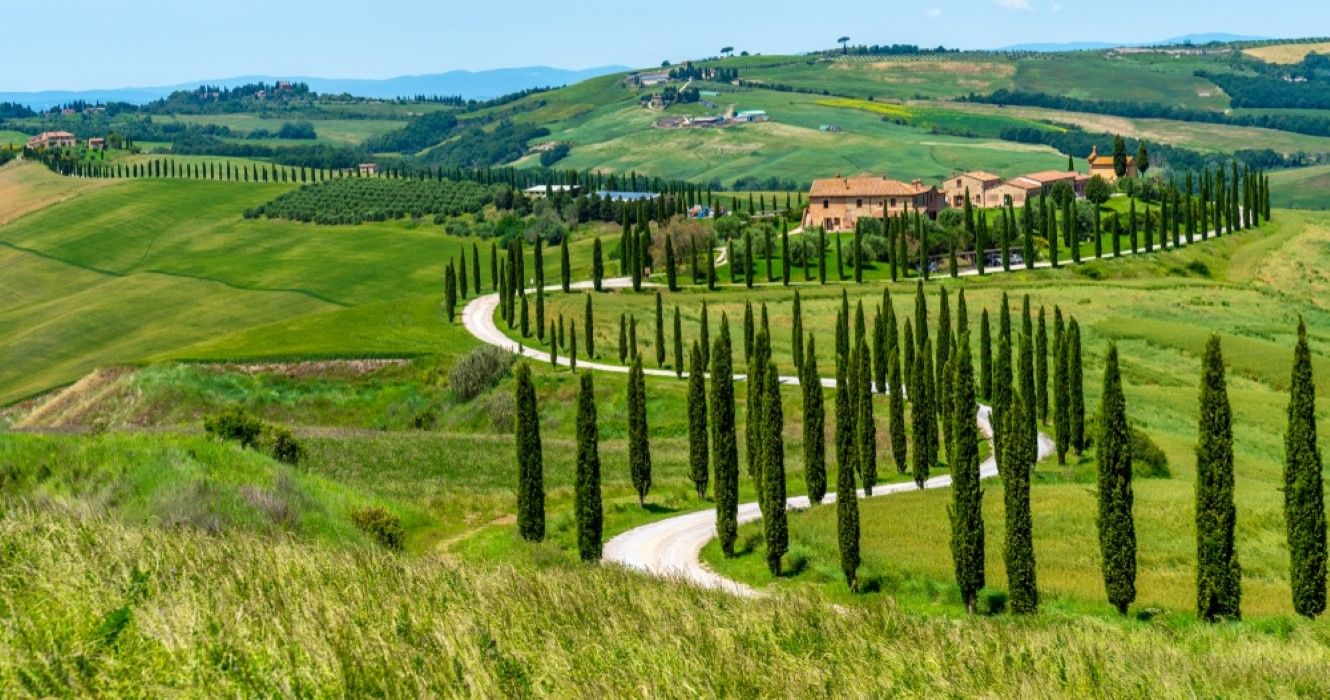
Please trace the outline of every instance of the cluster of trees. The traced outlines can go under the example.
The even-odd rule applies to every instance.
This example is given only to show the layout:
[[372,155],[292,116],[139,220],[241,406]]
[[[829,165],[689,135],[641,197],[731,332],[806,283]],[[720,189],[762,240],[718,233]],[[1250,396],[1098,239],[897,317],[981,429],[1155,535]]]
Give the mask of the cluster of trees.
[[671,68],[668,74],[672,80],[686,81],[691,80],[725,82],[731,82],[738,79],[739,73],[738,68],[729,68],[721,66],[705,65],[696,65],[690,60],[681,65]]
[[948,49],[940,45],[934,48],[922,48],[916,45],[909,44],[873,45],[863,45],[851,46],[847,43],[840,49],[824,52],[824,55],[831,55],[835,54],[861,56],[911,56],[953,53],[958,53],[960,49]]
[[265,159],[279,164],[320,169],[338,169],[351,168],[369,160],[369,155],[360,149],[322,144],[291,146],[272,146],[255,143],[238,143],[204,135],[185,134],[172,139],[171,152],[180,155],[211,155],[227,157]]
[[454,138],[431,149],[422,156],[422,161],[430,165],[448,168],[473,168],[491,166],[516,160],[526,154],[526,143],[530,140],[547,137],[550,133],[547,128],[535,125],[518,123],[506,120],[501,122],[491,130],[487,130],[482,126],[469,124],[456,130]]
[[[990,400],[994,450],[1003,483],[1008,604],[1014,614],[1033,614],[1040,607],[1030,505],[1031,475],[1039,456],[1039,424],[1052,422],[1058,460],[1096,445],[1099,557],[1107,601],[1124,615],[1135,600],[1137,567],[1133,485],[1135,444],[1127,416],[1117,348],[1108,346],[1097,425],[1086,424],[1080,326],[1055,308],[1050,349],[1044,308],[1039,310],[1037,326],[1028,295],[1022,300],[1018,327],[1004,293],[995,344],[986,308],[981,316],[979,373],[976,377],[965,292],[958,294],[954,324],[947,290],[940,291],[936,324],[932,324],[921,280],[916,290],[914,316],[905,319],[903,336],[887,289],[869,327],[862,300],[852,309],[844,291],[835,326],[836,375],[834,445],[837,468],[837,521],[841,567],[850,588],[856,590],[860,556],[857,487],[869,497],[878,479],[877,429],[871,394],[888,393],[888,446],[893,465],[923,488],[943,450],[951,467],[950,544],[957,584],[967,610],[976,611],[980,591],[987,585],[978,428],[979,398]],[[1197,613],[1205,621],[1240,617],[1241,571],[1236,555],[1232,426],[1219,339],[1211,337],[1202,363],[1196,487]],[[735,556],[740,455],[735,420],[737,408],[729,318],[722,315],[719,333],[710,347],[704,301],[700,333],[689,354],[688,426],[690,478],[699,497],[714,489],[719,543],[726,556]],[[1315,431],[1315,389],[1305,326],[1299,325],[1286,433],[1285,510],[1295,611],[1312,618],[1324,611],[1326,597],[1326,528],[1321,465]],[[779,576],[788,546],[783,410],[765,305],[755,314],[751,303],[745,310],[742,351],[747,368],[745,462],[760,499],[768,568]],[[825,407],[813,336],[804,337],[800,296],[793,300],[792,362],[801,382],[805,483],[813,505],[826,497]],[[521,367],[517,382],[518,525],[523,537],[536,542],[544,537],[544,499],[538,410],[529,368]],[[578,417],[577,524],[582,558],[597,561],[601,547],[600,470],[591,375],[582,373]],[[635,322],[626,343],[621,320],[620,360],[631,364],[627,392],[629,472],[641,504],[652,486],[643,359],[637,347]],[[553,362],[560,348],[571,348],[574,372],[578,332],[572,323],[564,341],[563,319],[549,327]],[[674,363],[682,378],[684,347],[677,306],[674,312]],[[664,364],[662,305],[657,293],[656,360]],[[587,295],[585,328],[588,346],[593,341],[592,295]]]
[[1330,57],[1310,51],[1300,63],[1289,66],[1268,63],[1254,59],[1242,59],[1243,72],[1224,73],[1199,70],[1196,75],[1215,83],[1229,95],[1231,106],[1235,108],[1281,108],[1330,109],[1330,96],[1325,87],[1330,80]]
[[1160,103],[1079,99],[1063,95],[1001,89],[987,95],[970,94],[965,99],[972,102],[1001,105],[1015,105],[1138,118],[1148,118],[1266,128],[1316,136],[1330,136],[1330,118],[1299,114],[1233,114],[1226,112],[1191,108]]
[[389,153],[412,154],[440,143],[449,137],[457,127],[459,122],[455,113],[448,111],[435,111],[416,118],[400,128],[366,140],[362,146],[368,151],[378,153]]
[[[1158,161],[1177,171],[1198,170],[1213,167],[1221,162],[1232,160],[1254,169],[1268,169],[1303,166],[1312,162],[1312,157],[1302,153],[1285,154],[1269,149],[1241,149],[1230,155],[1207,153],[1156,143],[1154,149]],[[1012,127],[1002,129],[997,136],[1003,140],[1022,143],[1048,146],[1074,157],[1085,157],[1094,147],[1117,138],[1113,134],[1088,132],[1076,126],[1067,126],[1061,130],[1053,130],[1034,127]],[[951,133],[944,127],[934,127],[940,133]]]
[[283,194],[271,201],[245,212],[246,218],[269,217],[324,224],[355,224],[367,221],[382,221],[410,216],[416,218],[437,214],[453,215],[478,212],[491,200],[490,189],[476,183],[445,180],[339,177],[325,180]]

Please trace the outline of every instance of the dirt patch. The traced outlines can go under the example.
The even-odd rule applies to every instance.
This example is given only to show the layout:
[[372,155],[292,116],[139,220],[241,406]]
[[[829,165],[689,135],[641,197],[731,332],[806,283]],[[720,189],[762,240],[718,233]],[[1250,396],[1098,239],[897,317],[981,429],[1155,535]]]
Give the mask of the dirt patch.
[[1330,41],[1320,43],[1284,44],[1278,45],[1257,47],[1245,49],[1243,53],[1269,63],[1278,64],[1292,64],[1301,62],[1309,53],[1314,52],[1322,54],[1330,54]]
[[412,361],[405,359],[361,359],[357,360],[341,360],[309,361],[293,363],[235,364],[230,363],[206,365],[208,369],[217,372],[242,373],[252,376],[262,374],[276,375],[288,378],[304,378],[320,376],[362,376],[374,373],[386,368],[404,366]]
[[63,390],[50,394],[14,425],[15,429],[68,428],[80,423],[80,417],[86,415],[102,396],[121,379],[132,374],[137,370],[120,367],[97,369]]

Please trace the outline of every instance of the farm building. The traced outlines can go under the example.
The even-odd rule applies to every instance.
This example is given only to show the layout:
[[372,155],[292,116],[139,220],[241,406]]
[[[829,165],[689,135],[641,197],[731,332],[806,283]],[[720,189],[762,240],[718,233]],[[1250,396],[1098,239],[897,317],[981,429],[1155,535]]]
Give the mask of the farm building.
[[[1099,155],[1096,146],[1088,157],[1091,176],[1099,175],[1109,182],[1114,183],[1119,179],[1114,164],[1114,158],[1110,155]],[[1139,173],[1135,158],[1127,155],[1125,177],[1137,177]]]
[[768,114],[763,110],[746,110],[735,113],[732,120],[737,123],[744,123],[765,122],[769,120]]
[[944,182],[941,189],[945,196],[948,207],[964,207],[967,191],[972,205],[978,207],[995,206],[989,203],[989,192],[998,188],[1002,183],[1002,179],[995,174],[979,171],[955,174]]
[[99,137],[96,137],[88,139],[87,144],[88,148],[93,149],[104,149],[106,146],[106,142],[105,138]]
[[374,175],[378,173],[378,165],[375,163],[362,163],[358,165],[359,175]]
[[802,221],[805,227],[821,227],[830,231],[852,231],[860,218],[881,218],[885,213],[894,215],[915,209],[934,217],[947,205],[943,196],[936,187],[926,186],[919,179],[909,183],[871,176],[841,177],[815,180],[809,194],[809,206]]
[[1083,197],[1089,177],[1073,171],[1060,171],[1050,170],[1025,175],[1021,177],[1038,182],[1043,186],[1050,189],[1061,182],[1065,182],[1072,187],[1077,197]]
[[610,201],[623,202],[652,201],[660,197],[660,194],[652,192],[605,191],[604,190],[595,192],[595,194],[602,199],[609,199]]
[[29,139],[26,144],[28,148],[36,150],[47,148],[72,147],[76,145],[77,141],[76,137],[72,133],[65,131],[54,131],[52,132],[44,132]]
[[662,72],[656,73],[643,73],[636,76],[637,82],[644,87],[651,87],[667,83],[671,80],[668,73]]

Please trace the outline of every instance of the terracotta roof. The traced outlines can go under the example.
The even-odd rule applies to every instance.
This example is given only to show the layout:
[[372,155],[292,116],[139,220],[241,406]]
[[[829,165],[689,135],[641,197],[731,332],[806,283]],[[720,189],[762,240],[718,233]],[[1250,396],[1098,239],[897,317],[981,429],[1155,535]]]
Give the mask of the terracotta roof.
[[879,177],[865,176],[861,177],[819,179],[814,181],[810,193],[810,197],[852,197],[856,196],[875,197],[901,197],[912,196],[930,191],[931,187],[910,184]]
[[[1110,155],[1106,156],[1100,155],[1090,161],[1092,166],[1112,166],[1114,163],[1114,158]],[[1129,165],[1134,164],[1135,160],[1134,156],[1127,156],[1126,160]]]
[[1000,177],[994,174],[983,171],[971,171],[959,175],[956,177],[967,177],[985,182],[996,181],[1001,181]]
[[1018,177],[1007,181],[1003,184],[1027,191],[1037,190],[1042,189],[1043,184],[1035,180],[1030,179],[1026,177]]
[[1070,171],[1064,171],[1048,170],[1024,175],[1023,178],[1043,183],[1053,183],[1064,180],[1074,179],[1077,173]]

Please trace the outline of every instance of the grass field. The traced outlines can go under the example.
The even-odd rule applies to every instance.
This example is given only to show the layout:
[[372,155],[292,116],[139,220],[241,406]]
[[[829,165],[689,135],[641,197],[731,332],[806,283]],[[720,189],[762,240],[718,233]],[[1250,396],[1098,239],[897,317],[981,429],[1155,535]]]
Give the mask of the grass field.
[[268,139],[245,142],[254,144],[283,145],[297,145],[315,143],[356,146],[362,143],[367,139],[401,127],[404,121],[400,119],[340,119],[310,120],[298,116],[286,117],[275,116],[271,117],[249,114],[225,114],[221,115],[180,115],[172,118],[178,121],[193,124],[215,124],[241,131],[251,131],[257,129],[266,129],[275,134],[286,122],[309,121],[315,128],[317,140],[287,141]]
[[1330,209],[1330,166],[1316,166],[1306,168],[1278,171],[1271,174],[1272,190],[1272,199],[1275,205],[1305,209],[1322,210]]
[[[268,357],[345,356],[428,352],[462,335],[445,324],[437,293],[445,261],[471,249],[472,240],[445,236],[437,225],[407,220],[350,227],[325,227],[281,221],[242,219],[243,210],[266,201],[295,185],[174,180],[83,180],[59,178],[37,165],[24,164],[0,170],[0,191],[8,187],[35,202],[69,201],[24,215],[0,229],[7,273],[3,283],[17,302],[0,310],[7,331],[0,345],[0,400],[8,401],[75,380],[97,366],[183,352],[218,359],[257,355]],[[589,266],[591,239],[574,243],[576,273],[585,276]],[[480,242],[483,269],[488,276],[489,242]],[[557,256],[546,257],[547,266],[558,266]]]
[[[1080,99],[1149,102],[1197,108],[1223,109],[1228,106],[1228,97],[1214,84],[1193,75],[1191,62],[1178,61],[1162,55],[1149,55],[1127,58],[1110,56],[1101,52],[1084,52],[1067,54],[1052,54],[1022,59],[1014,77],[1015,89],[1063,95]],[[1213,68],[1213,62],[1207,62],[1205,66]]]
[[1330,53],[1330,42],[1322,42],[1320,43],[1300,43],[1282,44],[1254,47],[1244,49],[1243,53],[1269,63],[1282,64],[1292,64],[1301,62],[1310,52],[1325,54]]

